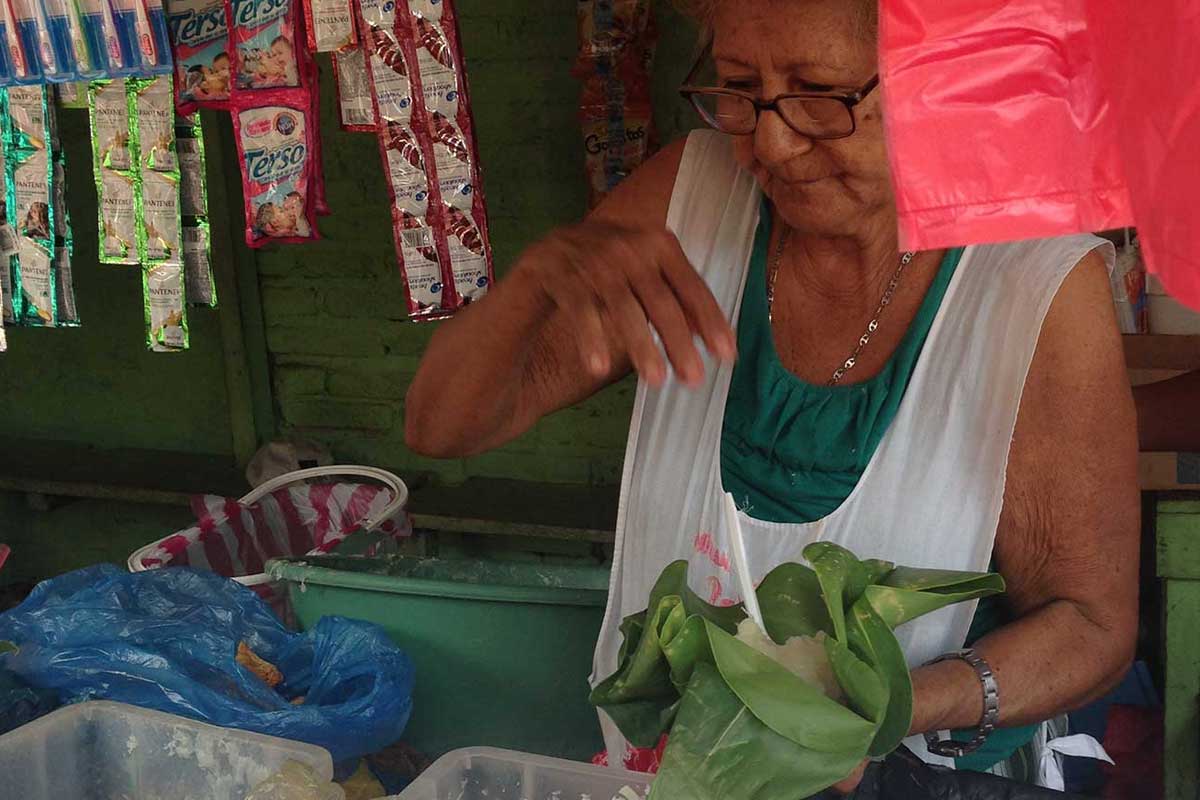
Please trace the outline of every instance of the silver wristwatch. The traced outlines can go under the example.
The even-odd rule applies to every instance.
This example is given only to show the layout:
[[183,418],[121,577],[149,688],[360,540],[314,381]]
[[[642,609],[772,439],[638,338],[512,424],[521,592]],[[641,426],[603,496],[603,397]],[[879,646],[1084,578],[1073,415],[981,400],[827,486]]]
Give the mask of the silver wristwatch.
[[971,740],[966,742],[955,741],[951,739],[939,740],[935,732],[925,733],[925,739],[928,750],[935,755],[950,758],[960,758],[978,749],[996,727],[999,720],[999,691],[995,675],[986,661],[971,649],[965,649],[943,655],[928,663],[932,664],[955,659],[964,661],[974,669],[982,687],[983,693],[983,702],[981,719]]

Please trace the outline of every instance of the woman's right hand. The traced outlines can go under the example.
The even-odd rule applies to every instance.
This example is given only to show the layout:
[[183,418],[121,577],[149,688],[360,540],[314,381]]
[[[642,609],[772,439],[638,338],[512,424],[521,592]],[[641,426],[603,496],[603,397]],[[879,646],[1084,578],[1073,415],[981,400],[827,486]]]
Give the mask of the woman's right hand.
[[594,379],[601,379],[621,370],[626,361],[649,385],[660,386],[667,378],[667,366],[651,332],[656,333],[678,379],[694,387],[704,379],[704,367],[694,339],[698,335],[711,355],[731,361],[737,352],[734,332],[712,293],[686,257],[675,235],[665,228],[636,227],[594,218],[579,224],[559,229],[528,249],[515,265],[511,278],[538,295],[548,313],[561,312],[583,363]]

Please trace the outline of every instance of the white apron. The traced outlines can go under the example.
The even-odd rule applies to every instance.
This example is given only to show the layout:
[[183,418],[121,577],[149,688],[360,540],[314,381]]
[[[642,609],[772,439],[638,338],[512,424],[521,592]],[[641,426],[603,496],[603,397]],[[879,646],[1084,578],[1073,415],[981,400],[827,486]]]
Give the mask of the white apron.
[[[752,578],[756,583],[781,562],[800,561],[803,548],[814,540],[832,540],[863,557],[880,558],[910,566],[973,571],[988,570],[1003,501],[1007,460],[1023,388],[1045,315],[1064,278],[1088,252],[1107,243],[1087,235],[967,248],[948,288],[898,411],[849,499],[827,517],[808,524],[779,524],[740,515]],[[740,602],[721,510],[720,436],[732,368],[705,355],[706,382],[694,391],[673,380],[657,390],[639,383],[627,444],[608,606],[594,660],[593,685],[616,670],[622,619],[645,608],[650,589],[664,567],[675,560],[688,560],[690,587],[714,605]],[[755,179],[735,166],[728,138],[709,130],[690,135],[672,195],[667,224],[735,327],[761,204]],[[948,607],[900,627],[896,634],[912,667],[962,646],[977,605],[973,602]],[[627,742],[601,714],[612,764],[620,764]],[[920,737],[911,737],[907,746],[927,760],[950,763],[929,754]],[[1103,248],[1111,267],[1113,248]]]

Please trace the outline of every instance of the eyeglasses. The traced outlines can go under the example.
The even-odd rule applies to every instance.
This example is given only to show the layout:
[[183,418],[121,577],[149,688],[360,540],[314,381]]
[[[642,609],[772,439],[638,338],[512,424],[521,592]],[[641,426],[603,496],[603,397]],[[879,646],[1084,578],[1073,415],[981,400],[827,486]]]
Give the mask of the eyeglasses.
[[708,53],[706,48],[679,93],[691,102],[705,123],[726,134],[745,135],[755,131],[762,111],[775,111],[793,131],[808,138],[825,140],[849,137],[856,131],[857,125],[854,109],[879,85],[879,76],[875,75],[857,91],[848,94],[829,91],[784,93],[769,100],[762,100],[747,92],[734,89],[693,86],[688,84]]

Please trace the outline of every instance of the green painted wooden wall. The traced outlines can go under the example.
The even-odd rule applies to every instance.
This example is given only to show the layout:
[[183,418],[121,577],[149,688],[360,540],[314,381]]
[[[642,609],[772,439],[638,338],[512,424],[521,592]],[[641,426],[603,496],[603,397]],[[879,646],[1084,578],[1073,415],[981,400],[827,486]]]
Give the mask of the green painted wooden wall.
[[[319,244],[265,249],[252,255],[240,246],[217,268],[257,278],[265,336],[246,340],[250,357],[263,362],[258,437],[298,434],[328,443],[338,458],[391,467],[408,476],[423,474],[444,485],[481,477],[608,486],[618,481],[632,392],[628,382],[546,421],[528,435],[499,451],[469,460],[434,462],[416,457],[402,444],[403,395],[433,326],[405,321],[402,283],[396,268],[384,181],[373,136],[338,131],[328,63],[323,71],[323,136],[328,193],[333,215],[320,221],[325,240]],[[76,282],[84,328],[77,330],[14,330],[10,336],[10,352],[0,358],[0,442],[12,445],[0,474],[19,472],[27,441],[64,443],[98,452],[95,480],[104,480],[104,453],[119,448],[205,456],[233,462],[231,418],[249,411],[229,400],[217,314],[203,310],[191,313],[192,351],[181,354],[150,354],[143,348],[140,286],[137,271],[96,264],[96,222],[85,112],[64,111],[61,122],[68,151],[69,198],[76,233]],[[565,0],[458,0],[496,258],[500,274],[524,247],[554,226],[578,219],[585,211],[583,152],[577,121],[578,82],[569,74],[576,50],[575,4]],[[675,93],[695,46],[695,31],[663,1],[658,4],[660,43],[655,85],[657,121],[664,140],[691,124],[690,114]],[[214,116],[205,120],[210,149],[227,134],[227,121]],[[214,238],[230,238],[230,219],[214,217]]]
[[[434,325],[405,323],[403,289],[392,252],[385,186],[372,138],[337,131],[326,114],[324,130],[331,205],[337,213],[320,224],[327,240],[316,246],[258,253],[258,263],[280,431],[310,436],[330,444],[339,458],[394,467],[403,474],[427,473],[445,484],[480,477],[570,484],[613,485],[619,481],[634,385],[628,381],[549,419],[527,435],[501,449],[472,459],[436,462],[414,456],[403,444],[403,395]],[[586,210],[586,187],[577,113],[579,84],[570,74],[577,47],[575,4],[561,0],[458,0],[496,263],[501,275],[524,247],[557,225],[578,220]],[[675,90],[687,71],[696,42],[695,31],[664,2],[657,8],[661,35],[655,85],[657,122],[664,139],[673,138],[693,120]]]

